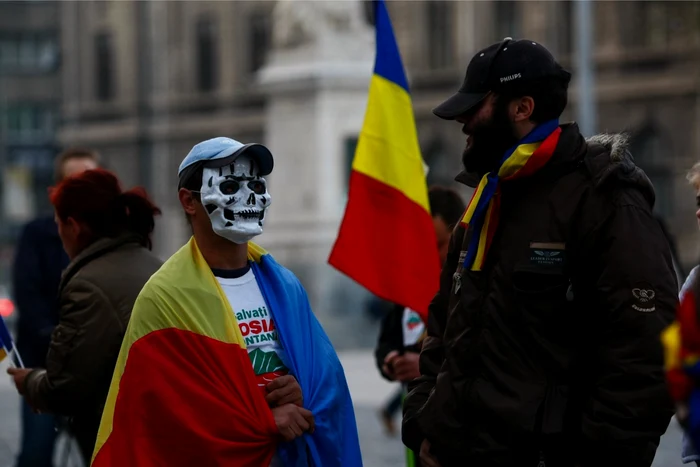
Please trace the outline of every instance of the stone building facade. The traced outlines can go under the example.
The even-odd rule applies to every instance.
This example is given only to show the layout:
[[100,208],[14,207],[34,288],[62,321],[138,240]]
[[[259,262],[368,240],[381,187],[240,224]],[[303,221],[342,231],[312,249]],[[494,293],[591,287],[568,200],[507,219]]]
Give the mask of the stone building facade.
[[[102,152],[108,167],[117,171],[127,185],[144,184],[163,208],[155,243],[164,256],[183,243],[188,233],[175,196],[177,164],[196,142],[217,135],[230,135],[241,140],[266,142],[270,90],[260,85],[259,72],[271,57],[275,2],[244,1],[222,2],[213,1],[150,2],[102,1],[60,2],[63,89],[61,143],[91,146]],[[657,208],[675,236],[686,268],[697,261],[697,227],[693,218],[694,194],[684,181],[685,170],[698,160],[700,145],[697,128],[700,121],[700,4],[693,2],[651,1],[594,2],[596,90],[599,132],[628,131],[632,138],[632,151],[657,187]],[[458,126],[433,118],[431,109],[459,86],[469,59],[479,49],[506,36],[528,38],[545,44],[574,75],[566,119],[576,118],[577,90],[572,2],[562,1],[429,1],[388,1],[401,52],[409,77],[421,147],[430,169],[429,182],[449,184],[459,168],[463,139]],[[285,243],[286,233],[271,224],[272,251],[314,279],[327,274],[318,264],[332,243],[327,234],[308,245]],[[283,199],[303,187],[317,182],[318,173],[308,169],[295,178],[272,175],[270,182],[272,195]],[[300,218],[308,231],[318,228],[332,233],[342,216],[342,205],[333,216],[306,216],[303,201],[297,211],[271,212],[271,216]],[[346,182],[356,134],[347,134],[331,143],[337,148],[329,162]],[[364,16],[368,3],[357,1],[356,6]],[[335,196],[342,200],[343,186],[337,186]]]

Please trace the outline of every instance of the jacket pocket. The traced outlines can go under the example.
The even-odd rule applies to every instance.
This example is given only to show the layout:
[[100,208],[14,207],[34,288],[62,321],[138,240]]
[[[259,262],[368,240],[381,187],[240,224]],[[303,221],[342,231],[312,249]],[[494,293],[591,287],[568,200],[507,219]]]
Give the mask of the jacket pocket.
[[574,292],[569,277],[560,270],[545,270],[539,271],[525,268],[521,269],[516,269],[511,277],[519,315],[518,319],[523,327],[522,331],[527,334],[548,354],[558,354],[571,346],[572,340],[577,333],[575,328],[576,316],[573,300]]
[[78,329],[63,325],[58,325],[53,333],[46,359],[46,367],[47,371],[54,374],[61,372],[74,345],[75,339],[78,334]]

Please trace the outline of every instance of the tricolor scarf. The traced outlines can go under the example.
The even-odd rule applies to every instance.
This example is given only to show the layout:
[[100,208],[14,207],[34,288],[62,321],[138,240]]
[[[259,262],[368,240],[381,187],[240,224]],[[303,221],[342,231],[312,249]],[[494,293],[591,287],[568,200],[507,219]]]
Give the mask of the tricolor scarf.
[[486,173],[482,178],[472,197],[460,223],[466,228],[473,227],[463,267],[475,271],[481,271],[498,225],[500,206],[500,181],[518,179],[532,175],[546,164],[552,156],[557,145],[561,131],[558,120],[554,119],[541,124],[534,129],[513,147],[506,152],[496,173]]
[[661,334],[665,352],[665,363],[666,377],[671,397],[675,402],[684,406],[688,411],[684,414],[678,413],[679,417],[694,446],[700,446],[700,387],[697,382],[700,378],[700,320],[698,316],[697,294],[700,289],[697,284],[693,284],[691,289],[682,294],[681,302],[676,315],[676,320]]
[[301,386],[304,404],[315,416],[315,431],[288,443],[282,442],[272,413],[259,388],[234,311],[193,239],[162,266],[149,280],[136,301],[118,359],[96,442],[92,467],[223,466],[240,467],[269,465],[276,450],[285,466],[316,467],[334,466],[361,467],[362,463],[353,407],[343,369],[330,341],[311,310],[306,293],[296,277],[255,244],[248,243],[249,258],[261,291],[275,322],[280,341],[285,351],[284,362]]

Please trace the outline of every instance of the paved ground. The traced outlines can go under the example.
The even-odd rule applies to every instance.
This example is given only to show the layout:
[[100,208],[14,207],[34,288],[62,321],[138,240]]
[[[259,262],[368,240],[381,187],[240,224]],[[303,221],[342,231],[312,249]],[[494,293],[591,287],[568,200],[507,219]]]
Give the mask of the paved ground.
[[[380,427],[376,413],[378,407],[391,395],[395,387],[383,381],[376,373],[370,351],[345,351],[341,355],[355,404],[365,467],[395,467],[404,466],[404,452],[400,439],[386,437]],[[0,363],[0,467],[11,467],[19,440],[18,399],[5,374],[5,366]],[[680,450],[680,434],[677,423],[673,422],[663,439],[653,467],[678,467],[682,466],[679,456]],[[64,467],[79,467],[78,463],[74,461]]]

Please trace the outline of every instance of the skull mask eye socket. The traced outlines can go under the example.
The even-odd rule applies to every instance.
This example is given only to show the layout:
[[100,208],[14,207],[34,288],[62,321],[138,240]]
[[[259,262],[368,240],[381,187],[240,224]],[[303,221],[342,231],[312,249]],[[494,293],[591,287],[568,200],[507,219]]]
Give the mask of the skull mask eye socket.
[[239,182],[234,180],[227,180],[222,182],[219,186],[219,189],[223,195],[232,195],[238,192],[240,188]]
[[255,180],[251,181],[247,184],[249,189],[258,195],[262,195],[266,193],[266,188],[265,183],[261,180]]

